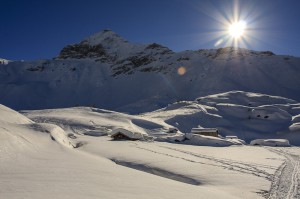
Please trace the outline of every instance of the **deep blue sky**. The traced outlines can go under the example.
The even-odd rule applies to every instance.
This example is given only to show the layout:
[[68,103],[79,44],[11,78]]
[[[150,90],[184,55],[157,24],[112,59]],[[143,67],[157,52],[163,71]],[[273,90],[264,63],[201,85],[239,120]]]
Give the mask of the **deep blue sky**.
[[[221,47],[229,45],[224,42],[216,47],[216,42],[220,39],[226,40],[226,35],[220,35],[218,31],[226,30],[226,25],[220,22],[232,19],[235,5],[239,17],[247,22],[247,32],[246,47],[255,50],[270,50],[278,54],[300,56],[300,0],[242,0],[238,1],[226,0],[51,0],[47,1],[39,0],[0,0],[0,57],[15,60],[29,60],[47,58],[54,58],[65,45],[79,42],[85,37],[104,29],[111,29],[129,41],[137,43],[149,43],[153,42],[160,43],[176,51]],[[242,43],[238,44],[244,47]]]

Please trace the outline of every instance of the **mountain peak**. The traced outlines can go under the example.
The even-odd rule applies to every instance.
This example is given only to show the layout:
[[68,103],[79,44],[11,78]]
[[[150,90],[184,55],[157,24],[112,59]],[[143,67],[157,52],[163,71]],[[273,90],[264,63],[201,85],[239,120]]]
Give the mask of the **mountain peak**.
[[105,29],[90,36],[85,38],[82,42],[82,43],[92,45],[90,46],[100,45],[98,44],[107,45],[111,45],[114,43],[125,43],[129,42],[127,41],[120,36],[116,33],[109,29]]

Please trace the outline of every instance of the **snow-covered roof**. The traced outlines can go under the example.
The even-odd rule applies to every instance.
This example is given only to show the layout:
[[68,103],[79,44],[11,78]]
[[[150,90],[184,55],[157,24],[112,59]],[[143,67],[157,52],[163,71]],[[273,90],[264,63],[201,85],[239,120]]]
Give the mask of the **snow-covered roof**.
[[237,145],[241,145],[244,143],[230,140],[227,140],[222,138],[209,136],[205,136],[191,133],[187,133],[186,136],[187,139],[190,139],[187,141],[191,144],[205,146],[224,146]]
[[254,145],[267,146],[279,146],[284,147],[291,146],[288,140],[286,139],[255,139],[257,140],[252,140],[250,143],[250,145]]
[[143,137],[147,135],[146,134],[141,132],[135,132],[122,128],[118,128],[114,129],[111,133],[111,137],[113,137],[118,134],[120,133],[132,139],[137,139],[142,140],[145,138]]
[[238,139],[238,137],[236,136],[227,136],[224,138],[233,139]]
[[209,132],[218,132],[218,129],[214,128],[192,128],[191,132],[194,133]]

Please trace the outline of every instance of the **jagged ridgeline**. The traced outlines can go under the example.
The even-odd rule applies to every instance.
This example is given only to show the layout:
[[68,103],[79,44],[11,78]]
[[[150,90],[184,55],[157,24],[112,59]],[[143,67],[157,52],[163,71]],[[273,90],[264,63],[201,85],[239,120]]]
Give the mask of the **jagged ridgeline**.
[[85,38],[76,44],[72,44],[63,48],[56,58],[47,60],[25,61],[6,61],[0,68],[0,103],[15,109],[38,109],[80,106],[92,106],[132,113],[138,113],[155,110],[165,106],[170,103],[182,100],[194,100],[198,97],[235,90],[255,92],[285,97],[300,101],[300,58],[290,56],[276,55],[269,51],[260,52],[244,49],[230,47],[215,49],[174,52],[168,48],[157,43],[147,44],[135,44],[127,41],[111,30],[105,30]]

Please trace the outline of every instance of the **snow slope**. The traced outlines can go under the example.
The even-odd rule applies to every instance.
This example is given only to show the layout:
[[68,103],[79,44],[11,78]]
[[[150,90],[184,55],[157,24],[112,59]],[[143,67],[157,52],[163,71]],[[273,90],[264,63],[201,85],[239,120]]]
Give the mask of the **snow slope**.
[[195,101],[183,101],[172,104],[165,108],[156,111],[143,114],[144,117],[151,118],[158,120],[162,120],[169,124],[178,128],[181,132],[190,133],[192,128],[200,126],[206,128],[218,128],[222,136],[227,136],[234,135],[249,142],[254,139],[282,139],[284,138],[289,140],[292,145],[300,145],[300,131],[298,118],[300,113],[300,104],[293,100],[276,96],[238,91],[232,91],[230,92],[222,93],[199,98]]
[[[297,168],[299,160],[299,148],[293,147],[286,149],[280,149],[246,146],[220,148],[166,143],[167,142],[113,141],[107,136],[92,136],[79,133],[70,136],[68,132],[54,124],[47,124],[47,122],[61,124],[65,122],[64,129],[68,126],[73,128],[78,124],[78,129],[82,129],[86,125],[98,127],[96,123],[118,122],[129,127],[128,121],[137,120],[136,116],[129,116],[103,110],[82,108],[54,110],[34,111],[31,116],[36,120],[40,114],[45,123],[34,123],[18,113],[3,107],[0,111],[0,188],[1,198],[69,198],[195,198],[246,198],[252,199],[268,197],[277,198],[297,198],[299,194]],[[63,142],[65,138],[73,143],[85,143],[75,148],[69,147]],[[147,124],[148,128],[155,126],[153,123],[137,121],[138,124]],[[10,112],[10,120],[2,121],[6,113]],[[54,135],[60,135],[60,141],[50,138]],[[277,190],[278,186],[282,187],[279,194]],[[22,117],[24,118],[20,122],[14,123]],[[103,121],[105,115],[107,120]],[[30,111],[25,114],[30,115]]]
[[22,113],[30,118],[34,121],[40,123],[50,123],[58,125],[66,131],[70,135],[74,135],[76,136],[80,135],[99,136],[110,134],[116,129],[124,129],[133,133],[139,134],[142,139],[142,134],[145,138],[148,136],[158,138],[163,141],[176,136],[183,137],[183,135],[180,131],[176,132],[169,132],[174,127],[167,124],[161,120],[149,119],[117,112],[94,108],[84,107],[74,107],[76,108],[54,109],[43,110],[29,111],[22,111]]
[[197,97],[235,90],[250,91],[286,97],[300,101],[299,89],[300,81],[300,59],[296,57],[276,55],[270,52],[258,52],[245,49],[227,48],[180,52],[176,53],[165,47],[155,43],[151,44],[134,44],[127,41],[112,31],[105,30],[88,37],[76,44],[66,46],[54,60],[40,60],[27,62],[15,61],[0,67],[0,90],[2,94],[0,98],[1,103],[17,110],[55,108],[79,106],[91,106],[124,112],[137,113],[156,110],[178,100],[193,100]]
[[[0,162],[0,190],[1,198],[28,198],[32,199],[37,198],[59,198],[63,199],[70,198],[74,199],[79,198],[159,198],[169,198],[184,197],[195,198],[200,194],[209,198],[236,198],[227,193],[211,188],[192,186],[165,178],[159,177],[120,166],[103,156],[97,156],[66,147],[62,142],[57,142],[53,141],[45,130],[51,127],[46,128],[37,124],[33,124],[30,122],[23,124],[26,120],[16,124],[14,119],[18,120],[21,116],[17,113],[12,111],[11,120],[0,121],[0,153],[1,157]],[[0,111],[1,120],[7,112]],[[63,133],[62,131],[58,132],[56,128],[56,133]],[[95,140],[95,144],[99,141]]]

